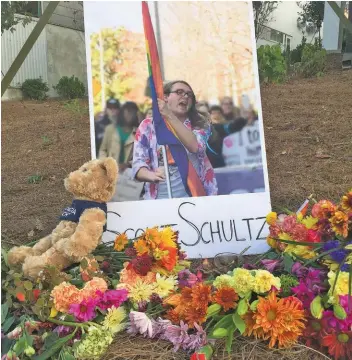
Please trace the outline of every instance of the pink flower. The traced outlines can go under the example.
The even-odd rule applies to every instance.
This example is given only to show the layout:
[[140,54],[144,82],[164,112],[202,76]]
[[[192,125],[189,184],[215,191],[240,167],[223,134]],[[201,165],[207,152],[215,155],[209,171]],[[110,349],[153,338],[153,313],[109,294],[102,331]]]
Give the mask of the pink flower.
[[199,270],[197,273],[197,275],[196,275],[192,273],[187,269],[185,270],[183,270],[178,273],[178,283],[180,288],[185,287],[191,287],[195,285],[198,282],[202,281],[202,274]]
[[308,232],[306,227],[302,224],[296,224],[293,228],[291,232],[294,239],[295,240],[299,242],[306,242],[307,240],[307,234]]
[[79,304],[71,304],[69,309],[69,313],[74,315],[77,320],[82,322],[86,322],[91,320],[96,317],[95,308],[97,304],[97,301],[93,299],[85,299]]
[[274,225],[269,226],[270,235],[272,238],[276,238],[278,237],[280,232],[282,231],[280,227],[276,224]]
[[296,218],[294,215],[290,215],[290,216],[285,217],[283,221],[282,228],[285,231],[283,232],[292,233],[297,223],[296,222]]
[[128,330],[127,331],[128,333],[133,335],[140,334],[144,336],[148,336],[150,338],[154,337],[153,336],[153,327],[152,320],[144,313],[143,312],[131,311],[129,315],[130,322],[130,326]]
[[329,329],[329,331],[340,332],[350,331],[351,323],[349,318],[348,317],[344,320],[341,320],[335,317],[334,312],[330,310],[326,310],[323,314],[323,320],[322,318],[323,328],[325,329]]
[[116,308],[120,307],[121,304],[127,300],[128,295],[128,291],[125,289],[120,289],[116,290],[110,290],[106,291],[103,295],[100,291],[99,295],[100,298],[97,306],[102,310],[106,310],[114,306]]
[[165,335],[166,339],[173,343],[174,347],[174,351],[177,352],[180,347],[185,348],[190,340],[190,337],[188,333],[188,326],[189,325],[185,324],[181,319],[180,326],[175,325],[171,325],[167,327]]
[[261,262],[264,266],[266,270],[272,273],[280,264],[280,260],[275,260],[263,259],[265,260],[261,260]]

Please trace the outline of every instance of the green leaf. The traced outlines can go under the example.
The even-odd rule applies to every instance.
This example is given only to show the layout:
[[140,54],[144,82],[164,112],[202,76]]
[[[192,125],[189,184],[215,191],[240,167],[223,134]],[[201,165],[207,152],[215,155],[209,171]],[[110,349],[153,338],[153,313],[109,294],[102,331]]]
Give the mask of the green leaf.
[[4,260],[5,264],[8,268],[9,265],[8,264],[8,258],[7,253],[5,249],[1,248],[1,254]]
[[9,308],[7,303],[5,303],[1,305],[1,323],[2,325],[5,321],[8,314],[8,312]]
[[59,338],[59,334],[58,336],[57,332],[51,332],[50,335],[45,338],[44,344],[44,348],[47,349],[51,348],[56,342]]
[[235,312],[232,317],[233,322],[234,324],[240,332],[242,336],[246,328],[245,322],[244,321],[237,312]]
[[293,267],[294,262],[293,258],[290,256],[285,254],[283,257],[284,270],[289,273],[291,273],[292,265]]
[[13,324],[15,320],[15,318],[13,317],[11,317],[7,319],[6,320],[2,325],[1,328],[2,326],[2,331],[5,333],[7,333],[9,329],[10,329]]
[[9,338],[5,337],[1,339],[1,354],[4,355],[8,353],[14,344],[15,342],[15,340],[7,339]]
[[14,350],[16,354],[17,355],[21,355],[25,349],[27,344],[26,345],[26,340],[25,336],[23,336],[15,343],[14,348]]
[[213,329],[222,328],[226,328],[232,324],[232,314],[227,314],[229,315],[226,315],[215,324]]
[[229,327],[228,332],[228,334],[226,340],[226,351],[229,353],[231,353],[233,340],[234,338],[234,331],[236,330],[236,326],[233,324]]
[[105,258],[103,257],[105,256],[95,256],[95,259],[99,262],[103,262]]
[[34,360],[44,360],[48,359],[58,352],[66,342],[72,339],[75,334],[76,331],[71,334],[65,337],[60,339],[55,342],[52,347],[45,351],[41,354],[32,358]]
[[88,262],[86,258],[85,258],[81,261],[80,265],[83,270],[87,269],[88,267]]
[[23,285],[26,290],[32,290],[33,288],[33,284],[29,281],[25,281]]

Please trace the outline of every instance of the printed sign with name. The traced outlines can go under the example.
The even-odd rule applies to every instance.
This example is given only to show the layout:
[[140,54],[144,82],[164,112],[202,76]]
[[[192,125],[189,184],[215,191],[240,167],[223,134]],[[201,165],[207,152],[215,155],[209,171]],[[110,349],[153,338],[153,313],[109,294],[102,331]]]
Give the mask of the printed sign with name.
[[241,131],[230,135],[225,138],[223,142],[223,155],[226,166],[233,166],[258,165],[262,163],[262,154],[260,134],[260,130],[259,125],[257,120],[253,125],[247,126]]

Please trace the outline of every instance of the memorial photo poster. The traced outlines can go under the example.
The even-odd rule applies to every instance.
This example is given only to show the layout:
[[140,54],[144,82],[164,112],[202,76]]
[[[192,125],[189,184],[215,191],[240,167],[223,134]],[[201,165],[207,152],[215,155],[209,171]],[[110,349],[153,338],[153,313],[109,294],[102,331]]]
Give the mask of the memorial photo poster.
[[264,217],[271,210],[263,127],[252,8],[250,2],[147,2],[157,45],[164,88],[164,97],[158,106],[154,101],[154,109],[169,115],[176,124],[170,137],[175,136],[177,144],[162,137],[153,110],[142,11],[142,2],[97,2],[84,2],[85,25],[90,109],[92,158],[114,157],[119,164],[119,177],[114,197],[108,205],[108,230],[104,235],[104,240],[113,240],[117,233],[126,233],[129,238],[137,238],[147,227],[172,225],[179,233],[179,241],[189,258],[211,257],[224,252],[239,253],[250,246],[247,254],[261,253],[268,248],[265,239],[268,232]]

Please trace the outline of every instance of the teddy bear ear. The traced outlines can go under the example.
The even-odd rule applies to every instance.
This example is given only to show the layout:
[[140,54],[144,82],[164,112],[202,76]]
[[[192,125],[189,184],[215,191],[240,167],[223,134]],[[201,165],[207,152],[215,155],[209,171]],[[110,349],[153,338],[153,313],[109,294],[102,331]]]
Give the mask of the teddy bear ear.
[[115,159],[111,157],[110,157],[102,159],[101,161],[101,165],[106,171],[108,179],[110,183],[116,183],[118,174],[118,167],[117,163]]

